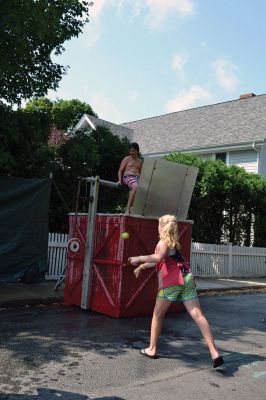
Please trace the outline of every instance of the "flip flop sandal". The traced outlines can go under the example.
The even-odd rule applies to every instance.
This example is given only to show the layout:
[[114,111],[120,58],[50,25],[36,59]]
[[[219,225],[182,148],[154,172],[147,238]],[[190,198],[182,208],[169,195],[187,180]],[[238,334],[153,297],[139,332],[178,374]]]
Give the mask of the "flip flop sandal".
[[153,359],[157,359],[159,357],[156,355],[150,355],[144,350],[146,349],[141,349],[140,351],[140,355],[141,354],[146,357]]
[[216,368],[224,364],[224,360],[222,356],[220,356],[216,358],[213,360],[213,368]]

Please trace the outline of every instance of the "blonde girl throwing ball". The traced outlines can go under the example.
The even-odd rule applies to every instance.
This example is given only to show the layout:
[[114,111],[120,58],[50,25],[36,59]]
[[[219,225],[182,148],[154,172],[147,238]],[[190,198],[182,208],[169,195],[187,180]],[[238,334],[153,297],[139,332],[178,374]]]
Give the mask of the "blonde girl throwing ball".
[[140,353],[145,356],[151,358],[157,358],[157,345],[159,336],[161,332],[164,317],[168,309],[173,302],[182,302],[188,312],[199,328],[205,340],[209,350],[214,368],[221,366],[224,362],[223,358],[220,355],[215,344],[211,329],[208,322],[202,312],[199,302],[196,289],[191,272],[188,265],[182,261],[184,261],[180,252],[181,247],[179,242],[178,231],[178,224],[175,216],[171,215],[164,215],[159,220],[158,230],[160,239],[156,246],[154,254],[141,256],[130,257],[129,262],[133,265],[138,267],[133,271],[137,279],[144,269],[155,267],[158,275],[159,289],[153,314],[151,326],[150,339],[150,343],[149,347],[141,350]]

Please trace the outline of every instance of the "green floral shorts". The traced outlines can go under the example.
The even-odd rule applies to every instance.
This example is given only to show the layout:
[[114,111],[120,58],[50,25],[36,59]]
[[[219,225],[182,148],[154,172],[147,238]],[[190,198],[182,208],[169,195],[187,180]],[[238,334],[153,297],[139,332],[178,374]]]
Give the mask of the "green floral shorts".
[[173,302],[183,302],[196,299],[198,298],[196,288],[192,274],[188,273],[190,274],[183,275],[184,280],[184,284],[182,285],[176,285],[166,288],[159,290],[157,297],[166,299],[167,300]]

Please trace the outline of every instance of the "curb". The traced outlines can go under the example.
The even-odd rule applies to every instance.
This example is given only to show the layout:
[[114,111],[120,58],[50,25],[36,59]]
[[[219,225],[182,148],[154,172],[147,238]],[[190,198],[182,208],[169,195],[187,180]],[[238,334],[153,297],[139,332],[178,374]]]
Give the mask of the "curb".
[[[49,305],[57,303],[62,303],[63,305],[64,300],[64,296],[62,295],[60,296],[38,297],[28,298],[24,298],[13,300],[0,301],[0,308],[16,308],[28,306]],[[222,295],[230,294],[233,295],[248,293],[253,292],[266,292],[266,285],[253,285],[246,287],[229,287],[231,288],[226,287],[209,289],[197,289],[199,297],[207,296]]]
[[54,297],[49,297],[43,298],[39,297],[31,298],[24,298],[13,300],[0,301],[0,308],[16,308],[28,306],[34,306],[44,304],[42,305],[47,305],[57,303],[63,303],[63,296],[56,296],[58,297],[52,296]]
[[262,292],[266,291],[266,285],[251,285],[253,286],[243,287],[218,288],[208,289],[197,289],[198,294],[201,296],[207,295],[224,294],[234,294],[254,292]]

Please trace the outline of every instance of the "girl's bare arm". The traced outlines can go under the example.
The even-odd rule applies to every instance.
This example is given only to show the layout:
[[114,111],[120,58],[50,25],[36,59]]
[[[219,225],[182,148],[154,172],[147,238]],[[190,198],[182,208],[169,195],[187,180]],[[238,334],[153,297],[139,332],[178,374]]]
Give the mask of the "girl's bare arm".
[[138,266],[134,271],[135,277],[138,278],[142,270],[150,268],[152,268],[157,264],[155,263],[151,263],[145,262],[147,263],[144,263]]
[[133,265],[137,265],[148,262],[149,263],[154,263],[156,264],[162,261],[165,257],[168,251],[168,246],[166,242],[162,240],[161,239],[156,248],[156,253],[149,255],[141,256],[129,257],[129,262]]

